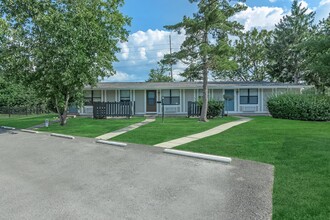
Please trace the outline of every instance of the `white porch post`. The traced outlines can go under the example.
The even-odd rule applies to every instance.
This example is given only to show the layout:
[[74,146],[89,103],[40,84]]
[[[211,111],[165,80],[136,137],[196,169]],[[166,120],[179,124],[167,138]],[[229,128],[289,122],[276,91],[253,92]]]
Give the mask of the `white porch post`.
[[146,96],[146,90],[144,90],[144,113],[146,113],[146,101],[147,103]]
[[103,92],[105,91],[101,90],[100,92],[101,94],[101,102],[105,101],[104,100]]
[[263,112],[264,112],[264,108],[263,95],[264,95],[263,92],[264,89],[262,87],[260,90],[260,111]]
[[238,89],[234,89],[234,111],[238,112],[239,108],[239,104],[237,96],[238,96],[238,92],[239,90]]
[[[162,91],[160,88],[159,92],[160,90],[160,94],[159,101],[163,102],[162,101]],[[158,105],[160,106],[159,113],[162,113],[162,104]]]
[[183,94],[182,100],[183,104],[182,102],[183,106],[182,104],[183,107],[183,110],[181,111],[186,112],[186,102],[185,93],[185,89],[181,90],[183,91],[182,95]]

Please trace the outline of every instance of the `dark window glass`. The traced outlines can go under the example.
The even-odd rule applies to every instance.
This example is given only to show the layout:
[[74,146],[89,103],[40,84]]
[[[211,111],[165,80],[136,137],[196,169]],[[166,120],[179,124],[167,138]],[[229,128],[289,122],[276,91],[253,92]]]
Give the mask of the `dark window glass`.
[[99,91],[94,91],[92,90],[89,94],[85,94],[84,101],[84,105],[93,105],[94,102],[101,102],[101,92]]
[[240,104],[258,104],[258,90],[256,89],[242,89],[240,92]]
[[163,97],[163,101],[164,105],[179,105],[180,103],[180,96],[172,96],[172,90],[169,90],[169,96],[165,96]]
[[171,101],[171,97],[164,97],[163,102],[164,105],[170,105]]
[[121,90],[120,93],[120,101],[122,102],[126,102],[130,101],[130,90]]
[[248,96],[240,96],[240,104],[248,104]]
[[249,104],[258,104],[258,96],[250,96],[249,99]]

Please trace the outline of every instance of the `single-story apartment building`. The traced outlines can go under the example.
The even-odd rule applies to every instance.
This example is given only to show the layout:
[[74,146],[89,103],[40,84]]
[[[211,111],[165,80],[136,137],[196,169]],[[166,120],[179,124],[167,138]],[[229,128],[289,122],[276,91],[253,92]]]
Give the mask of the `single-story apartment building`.
[[[165,114],[180,115],[187,115],[188,101],[196,101],[203,96],[203,87],[202,82],[101,82],[95,87],[88,86],[84,90],[85,105],[77,111],[81,115],[93,115],[93,103],[98,102],[119,102],[130,101],[134,102],[134,115],[157,114],[162,114],[162,107],[159,102],[163,99]],[[305,86],[302,84],[293,84],[264,82],[209,82],[208,87],[208,93],[209,99],[218,100],[224,100],[225,95],[233,99],[226,101],[226,111],[236,114],[249,113],[264,114],[268,113],[267,104],[268,98],[273,95],[287,92],[300,93]]]

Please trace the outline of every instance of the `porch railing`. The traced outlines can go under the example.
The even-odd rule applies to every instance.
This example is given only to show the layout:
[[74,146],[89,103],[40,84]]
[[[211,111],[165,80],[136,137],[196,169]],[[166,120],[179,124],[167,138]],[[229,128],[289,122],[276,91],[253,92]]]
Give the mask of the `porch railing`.
[[135,114],[135,102],[129,101],[125,101],[123,102],[94,102],[93,105],[93,117],[97,119],[103,119],[107,117],[130,117]]
[[[191,117],[199,117],[201,114],[201,106],[198,105],[198,102],[196,102],[188,101],[188,118]],[[223,117],[224,115],[224,109],[222,109],[219,115],[217,115]],[[209,112],[210,109],[209,108],[208,113],[206,114],[210,115],[208,114],[212,115],[213,114]],[[216,115],[211,116],[213,117]]]
[[199,103],[195,102],[189,101],[188,104],[188,117],[197,117],[201,115],[201,107],[197,104]]

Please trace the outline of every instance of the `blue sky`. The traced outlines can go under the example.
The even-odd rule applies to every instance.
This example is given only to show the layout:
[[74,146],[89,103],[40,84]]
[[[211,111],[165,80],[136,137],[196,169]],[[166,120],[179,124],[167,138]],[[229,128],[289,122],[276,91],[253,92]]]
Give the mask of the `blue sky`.
[[[148,77],[151,68],[157,67],[157,62],[161,59],[164,54],[169,53],[169,45],[168,38],[171,33],[172,39],[172,46],[174,51],[178,50],[185,36],[169,32],[164,29],[164,25],[174,24],[181,21],[184,15],[190,16],[196,9],[196,4],[190,4],[188,0],[127,0],[121,11],[126,15],[132,18],[132,25],[126,28],[131,32],[127,42],[119,44],[122,50],[117,56],[120,61],[114,65],[117,72],[118,73],[105,81],[145,81]],[[271,30],[282,17],[290,12],[292,0],[245,0],[248,8],[245,12],[242,12],[233,18],[244,25],[246,30],[256,27]],[[330,12],[330,0],[301,0],[302,5],[309,8],[310,11],[316,11],[316,20],[326,17]],[[180,81],[179,73],[183,71],[184,67],[179,65],[174,67],[175,78]]]

